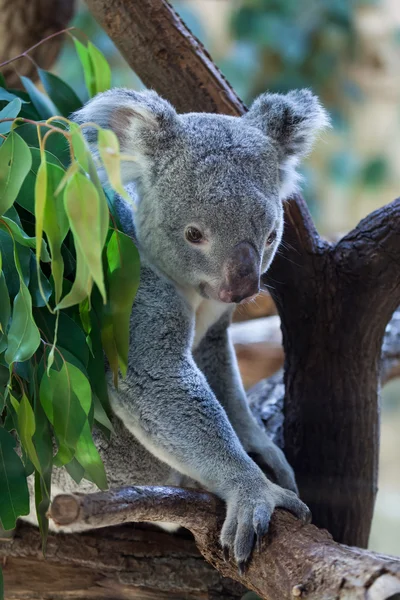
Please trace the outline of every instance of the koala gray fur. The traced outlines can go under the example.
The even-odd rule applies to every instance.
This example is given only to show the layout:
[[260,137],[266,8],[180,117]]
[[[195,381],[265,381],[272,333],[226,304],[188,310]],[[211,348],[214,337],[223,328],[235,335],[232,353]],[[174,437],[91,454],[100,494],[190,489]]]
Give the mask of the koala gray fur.
[[[242,565],[249,559],[255,540],[266,532],[274,507],[284,507],[305,520],[310,512],[297,496],[294,475],[282,452],[257,425],[249,410],[228,331],[234,304],[257,293],[261,274],[267,271],[283,235],[283,201],[295,191],[298,183],[297,163],[310,149],[317,132],[328,124],[326,113],[308,89],[284,94],[263,94],[243,117],[196,113],[178,115],[172,106],[153,91],[142,92],[114,89],[96,96],[72,117],[79,123],[94,122],[117,133],[122,153],[135,159],[122,162],[122,177],[135,207],[118,198],[117,209],[124,230],[133,237],[141,255],[141,279],[131,318],[128,376],[119,382],[119,392],[109,385],[116,433],[108,443],[98,431],[95,438],[105,465],[110,486],[150,484],[198,485],[215,493],[227,503],[227,514],[220,541]],[[77,486],[64,471],[55,471],[53,495],[61,491],[96,491],[88,481]],[[272,483],[249,455],[274,473],[277,483]],[[96,129],[85,129],[89,143],[96,154]],[[203,237],[193,243],[193,230]]]

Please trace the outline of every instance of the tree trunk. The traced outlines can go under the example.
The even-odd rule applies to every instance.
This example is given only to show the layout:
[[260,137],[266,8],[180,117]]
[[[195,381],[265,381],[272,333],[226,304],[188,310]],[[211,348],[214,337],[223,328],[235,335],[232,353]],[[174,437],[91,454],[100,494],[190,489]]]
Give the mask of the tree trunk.
[[295,471],[302,497],[311,508],[315,524],[327,528],[338,542],[367,547],[377,487],[379,444],[379,412],[377,388],[380,368],[382,343],[386,326],[399,302],[400,262],[400,199],[371,214],[334,246],[322,241],[313,227],[304,201],[297,197],[287,204],[286,217],[291,226],[286,229],[285,239],[286,243],[267,276],[280,312],[285,352],[285,405],[284,435],[286,454]]

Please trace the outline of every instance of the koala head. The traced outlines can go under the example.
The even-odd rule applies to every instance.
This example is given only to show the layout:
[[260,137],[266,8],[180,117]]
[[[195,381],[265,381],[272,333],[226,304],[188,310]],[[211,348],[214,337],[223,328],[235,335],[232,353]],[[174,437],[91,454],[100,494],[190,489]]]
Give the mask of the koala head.
[[[296,170],[299,160],[309,152],[318,131],[328,125],[328,118],[318,99],[307,90],[293,91],[285,95],[267,93],[260,96],[243,117],[234,117],[203,113],[177,114],[173,107],[153,91],[139,92],[121,89],[113,89],[95,97],[72,117],[78,122],[94,122],[105,128],[112,129],[119,138],[121,153],[133,157],[133,161],[123,161],[121,167],[123,183],[136,200],[136,209],[131,212],[136,239],[141,255],[159,270],[181,286],[194,288],[203,296],[223,302],[239,302],[256,294],[259,289],[260,275],[267,270],[281,240],[283,227],[282,201],[296,191],[299,179]],[[84,128],[89,142],[95,152],[96,130]]]

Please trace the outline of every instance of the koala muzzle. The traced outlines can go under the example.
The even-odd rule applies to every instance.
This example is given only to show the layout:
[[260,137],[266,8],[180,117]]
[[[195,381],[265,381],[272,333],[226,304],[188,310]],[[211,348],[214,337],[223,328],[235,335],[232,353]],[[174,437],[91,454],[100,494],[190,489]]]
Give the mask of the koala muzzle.
[[231,256],[225,261],[224,268],[224,280],[219,291],[218,296],[222,302],[231,303],[238,303],[259,293],[260,279],[260,261],[257,253],[253,246],[247,242],[241,242],[235,246]]

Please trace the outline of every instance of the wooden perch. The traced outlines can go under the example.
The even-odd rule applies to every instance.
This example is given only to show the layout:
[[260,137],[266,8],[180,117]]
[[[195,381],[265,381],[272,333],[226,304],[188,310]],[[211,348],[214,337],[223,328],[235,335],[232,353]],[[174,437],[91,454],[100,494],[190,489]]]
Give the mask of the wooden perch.
[[87,524],[93,527],[101,527],[135,521],[167,521],[182,525],[193,533],[197,546],[203,555],[222,575],[238,580],[267,600],[292,600],[295,596],[309,600],[334,599],[387,600],[400,592],[400,559],[377,555],[370,552],[336,544],[328,533],[310,525],[303,525],[287,512],[280,510],[275,512],[268,534],[263,541],[260,552],[255,552],[244,577],[239,576],[236,564],[232,561],[225,562],[218,538],[225,511],[223,503],[211,494],[174,488],[138,487],[129,487],[85,496],[71,495],[58,495],[53,502],[50,513],[55,522],[62,525]]

